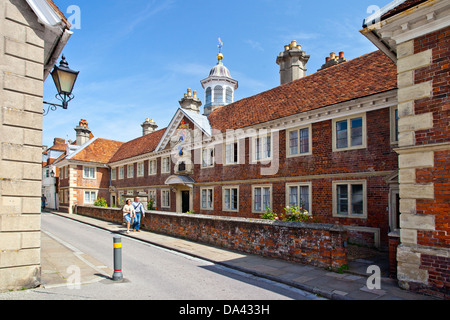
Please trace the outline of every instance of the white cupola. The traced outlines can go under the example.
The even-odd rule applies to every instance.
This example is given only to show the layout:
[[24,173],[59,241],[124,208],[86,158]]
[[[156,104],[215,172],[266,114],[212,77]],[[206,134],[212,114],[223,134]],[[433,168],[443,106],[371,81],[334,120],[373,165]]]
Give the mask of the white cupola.
[[[212,68],[208,77],[200,82],[205,90],[205,96],[204,115],[208,116],[212,111],[218,107],[227,105],[234,102],[234,92],[238,87],[238,82],[232,78],[228,69],[223,64],[223,55],[220,51],[217,57],[218,61],[217,64]],[[221,45],[218,46],[221,50]]]

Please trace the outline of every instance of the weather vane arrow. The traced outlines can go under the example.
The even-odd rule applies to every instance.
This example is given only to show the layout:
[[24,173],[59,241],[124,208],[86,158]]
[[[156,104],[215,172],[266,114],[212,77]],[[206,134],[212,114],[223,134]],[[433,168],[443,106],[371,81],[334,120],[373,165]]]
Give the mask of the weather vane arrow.
[[219,43],[218,48],[219,48],[219,52],[220,54],[223,46],[223,41],[222,43],[220,36],[218,39]]

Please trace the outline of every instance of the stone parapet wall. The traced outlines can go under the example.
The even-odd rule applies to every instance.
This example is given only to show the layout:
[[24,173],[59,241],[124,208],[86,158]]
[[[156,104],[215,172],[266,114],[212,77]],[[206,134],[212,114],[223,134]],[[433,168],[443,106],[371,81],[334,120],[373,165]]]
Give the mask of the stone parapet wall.
[[[143,220],[142,228],[154,232],[203,243],[211,244],[233,250],[296,262],[336,270],[347,263],[347,256],[345,246],[347,238],[347,232],[343,227],[329,224],[300,223],[281,221],[273,221],[245,218],[184,214],[151,211]],[[76,213],[82,215],[117,223],[123,223],[122,210],[115,208],[105,208],[85,206],[77,206]]]

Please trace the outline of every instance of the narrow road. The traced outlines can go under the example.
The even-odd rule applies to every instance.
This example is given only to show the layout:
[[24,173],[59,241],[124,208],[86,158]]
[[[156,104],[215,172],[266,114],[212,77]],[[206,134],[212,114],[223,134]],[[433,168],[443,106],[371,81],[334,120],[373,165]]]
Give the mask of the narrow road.
[[[69,300],[96,299],[110,300],[114,299],[137,300],[303,300],[316,299],[314,295],[292,287],[243,273],[196,258],[185,255],[130,238],[122,235],[123,271],[124,281],[120,283],[105,279],[93,284],[83,285],[78,289],[70,289],[65,287],[29,290],[26,295],[27,299],[53,299],[65,299]],[[50,234],[76,250],[94,258],[109,268],[113,268],[112,245],[113,234],[109,232],[52,214],[42,213],[42,231]],[[0,294],[0,300],[6,297]],[[17,294],[15,299],[21,299]]]

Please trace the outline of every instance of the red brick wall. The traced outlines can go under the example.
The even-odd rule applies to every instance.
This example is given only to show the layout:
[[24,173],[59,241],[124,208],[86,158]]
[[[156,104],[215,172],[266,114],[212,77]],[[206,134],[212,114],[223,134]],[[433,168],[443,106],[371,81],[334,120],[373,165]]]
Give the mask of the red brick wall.
[[450,272],[449,268],[450,264],[450,258],[431,255],[421,254],[421,268],[427,270],[429,275],[428,281],[429,285],[433,289],[427,288],[421,288],[420,291],[431,294],[435,296],[439,296],[445,299],[450,299]]
[[[433,129],[416,131],[416,144],[420,145],[437,143],[450,142],[450,102],[449,98],[450,88],[450,27],[435,32],[415,39],[415,54],[432,48],[432,65],[415,71],[415,84],[432,80],[433,93],[431,97],[415,101],[415,114],[433,112]],[[450,196],[450,151],[435,151],[434,156],[434,168],[416,170],[417,183],[434,183],[435,193],[435,200],[417,200],[417,214],[431,214],[435,216],[436,231],[418,231],[418,244],[439,247],[448,247],[450,240],[450,204],[448,200]]]
[[[254,220],[242,218],[229,218],[199,215],[191,215],[156,212],[152,212],[144,217],[142,228],[152,231],[199,242],[215,245],[243,252],[293,261],[335,270],[347,263],[347,257],[344,245],[346,238],[346,231],[338,226],[319,224],[309,224],[305,225],[289,222],[273,222],[262,220]],[[77,206],[77,214],[84,215],[122,224],[123,216],[120,209]]]
[[430,66],[419,69],[415,71],[415,82],[416,84],[432,80],[433,93],[431,97],[418,100],[415,101],[415,114],[433,112],[433,129],[421,130],[416,132],[416,145],[446,142],[450,142],[450,102],[449,98],[450,88],[450,27],[426,35],[419,38],[415,39],[414,48],[416,54],[427,50],[432,49],[432,62]]
[[[415,101],[415,114],[433,112],[433,129],[416,131],[416,145],[438,144],[450,142],[450,102],[449,98],[450,88],[450,27],[426,35],[416,39],[414,43],[415,54],[432,48],[432,62],[430,66],[418,69],[415,73],[415,83],[432,81],[433,92],[431,97]],[[417,245],[448,249],[450,241],[450,180],[450,151],[446,150],[434,151],[434,168],[419,169],[416,171],[417,183],[434,183],[435,198],[431,200],[418,199],[416,203],[417,214],[433,215],[435,219],[435,231],[417,231]],[[437,294],[448,299],[450,295],[450,258],[422,254],[420,268],[428,271],[429,278],[427,287],[423,286],[414,289],[419,291]]]

